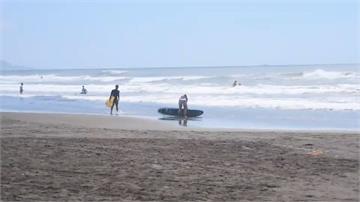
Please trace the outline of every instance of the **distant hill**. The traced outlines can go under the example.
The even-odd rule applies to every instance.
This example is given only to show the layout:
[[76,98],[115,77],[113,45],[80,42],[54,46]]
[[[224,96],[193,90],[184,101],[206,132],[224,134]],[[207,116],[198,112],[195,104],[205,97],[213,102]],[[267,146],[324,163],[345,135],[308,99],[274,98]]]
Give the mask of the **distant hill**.
[[0,60],[0,68],[2,71],[17,70],[27,70],[32,68],[21,66],[15,65],[8,62],[4,60]]

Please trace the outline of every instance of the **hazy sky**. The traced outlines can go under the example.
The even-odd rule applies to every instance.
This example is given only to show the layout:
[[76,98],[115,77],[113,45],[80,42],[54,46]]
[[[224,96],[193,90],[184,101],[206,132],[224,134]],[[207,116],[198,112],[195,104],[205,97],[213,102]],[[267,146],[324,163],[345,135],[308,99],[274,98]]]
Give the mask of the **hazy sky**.
[[116,1],[102,0],[84,1],[56,0],[52,1],[40,0],[0,0],[1,4],[1,59],[14,64],[43,68],[100,67],[137,67],[160,66],[212,66],[235,65],[284,64],[359,63],[360,12],[358,0],[249,0],[239,1],[220,0],[216,1],[194,0],[153,1],[149,0],[132,0]]

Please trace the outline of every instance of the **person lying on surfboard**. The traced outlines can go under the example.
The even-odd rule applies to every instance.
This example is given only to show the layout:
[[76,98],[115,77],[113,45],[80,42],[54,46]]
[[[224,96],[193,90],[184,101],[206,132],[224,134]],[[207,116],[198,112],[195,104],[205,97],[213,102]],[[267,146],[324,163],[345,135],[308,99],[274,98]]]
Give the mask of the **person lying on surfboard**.
[[112,96],[113,98],[114,96],[114,100],[111,106],[111,109],[110,114],[112,115],[114,105],[116,105],[116,110],[118,113],[118,107],[119,97],[120,91],[118,89],[118,85],[115,85],[115,89],[112,90],[109,98],[110,100]]
[[186,117],[187,116],[187,112],[188,108],[187,105],[188,99],[186,94],[182,95],[179,99],[179,103],[178,101],[179,107],[179,115],[182,115]]

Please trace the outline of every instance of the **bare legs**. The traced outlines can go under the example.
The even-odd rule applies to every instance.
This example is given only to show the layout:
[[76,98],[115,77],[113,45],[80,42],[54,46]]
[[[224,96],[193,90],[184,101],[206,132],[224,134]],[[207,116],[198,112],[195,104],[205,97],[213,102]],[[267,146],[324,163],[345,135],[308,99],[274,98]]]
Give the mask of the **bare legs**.
[[118,113],[118,101],[116,100],[115,99],[111,107],[111,111],[110,114],[112,115],[114,105],[116,105],[116,110]]
[[182,116],[186,117],[187,116],[188,106],[187,108],[187,103],[185,102],[179,102],[179,112],[178,112],[180,116]]

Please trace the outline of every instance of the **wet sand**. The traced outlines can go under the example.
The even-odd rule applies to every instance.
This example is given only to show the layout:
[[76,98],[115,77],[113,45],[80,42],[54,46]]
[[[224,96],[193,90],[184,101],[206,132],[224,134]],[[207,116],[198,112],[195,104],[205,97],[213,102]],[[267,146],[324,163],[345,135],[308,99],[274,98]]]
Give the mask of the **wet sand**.
[[331,132],[257,131],[234,131],[199,129],[187,129],[165,124],[159,121],[124,117],[111,117],[72,115],[17,113],[1,113],[1,201],[167,201],[359,201],[359,141],[360,133]]

